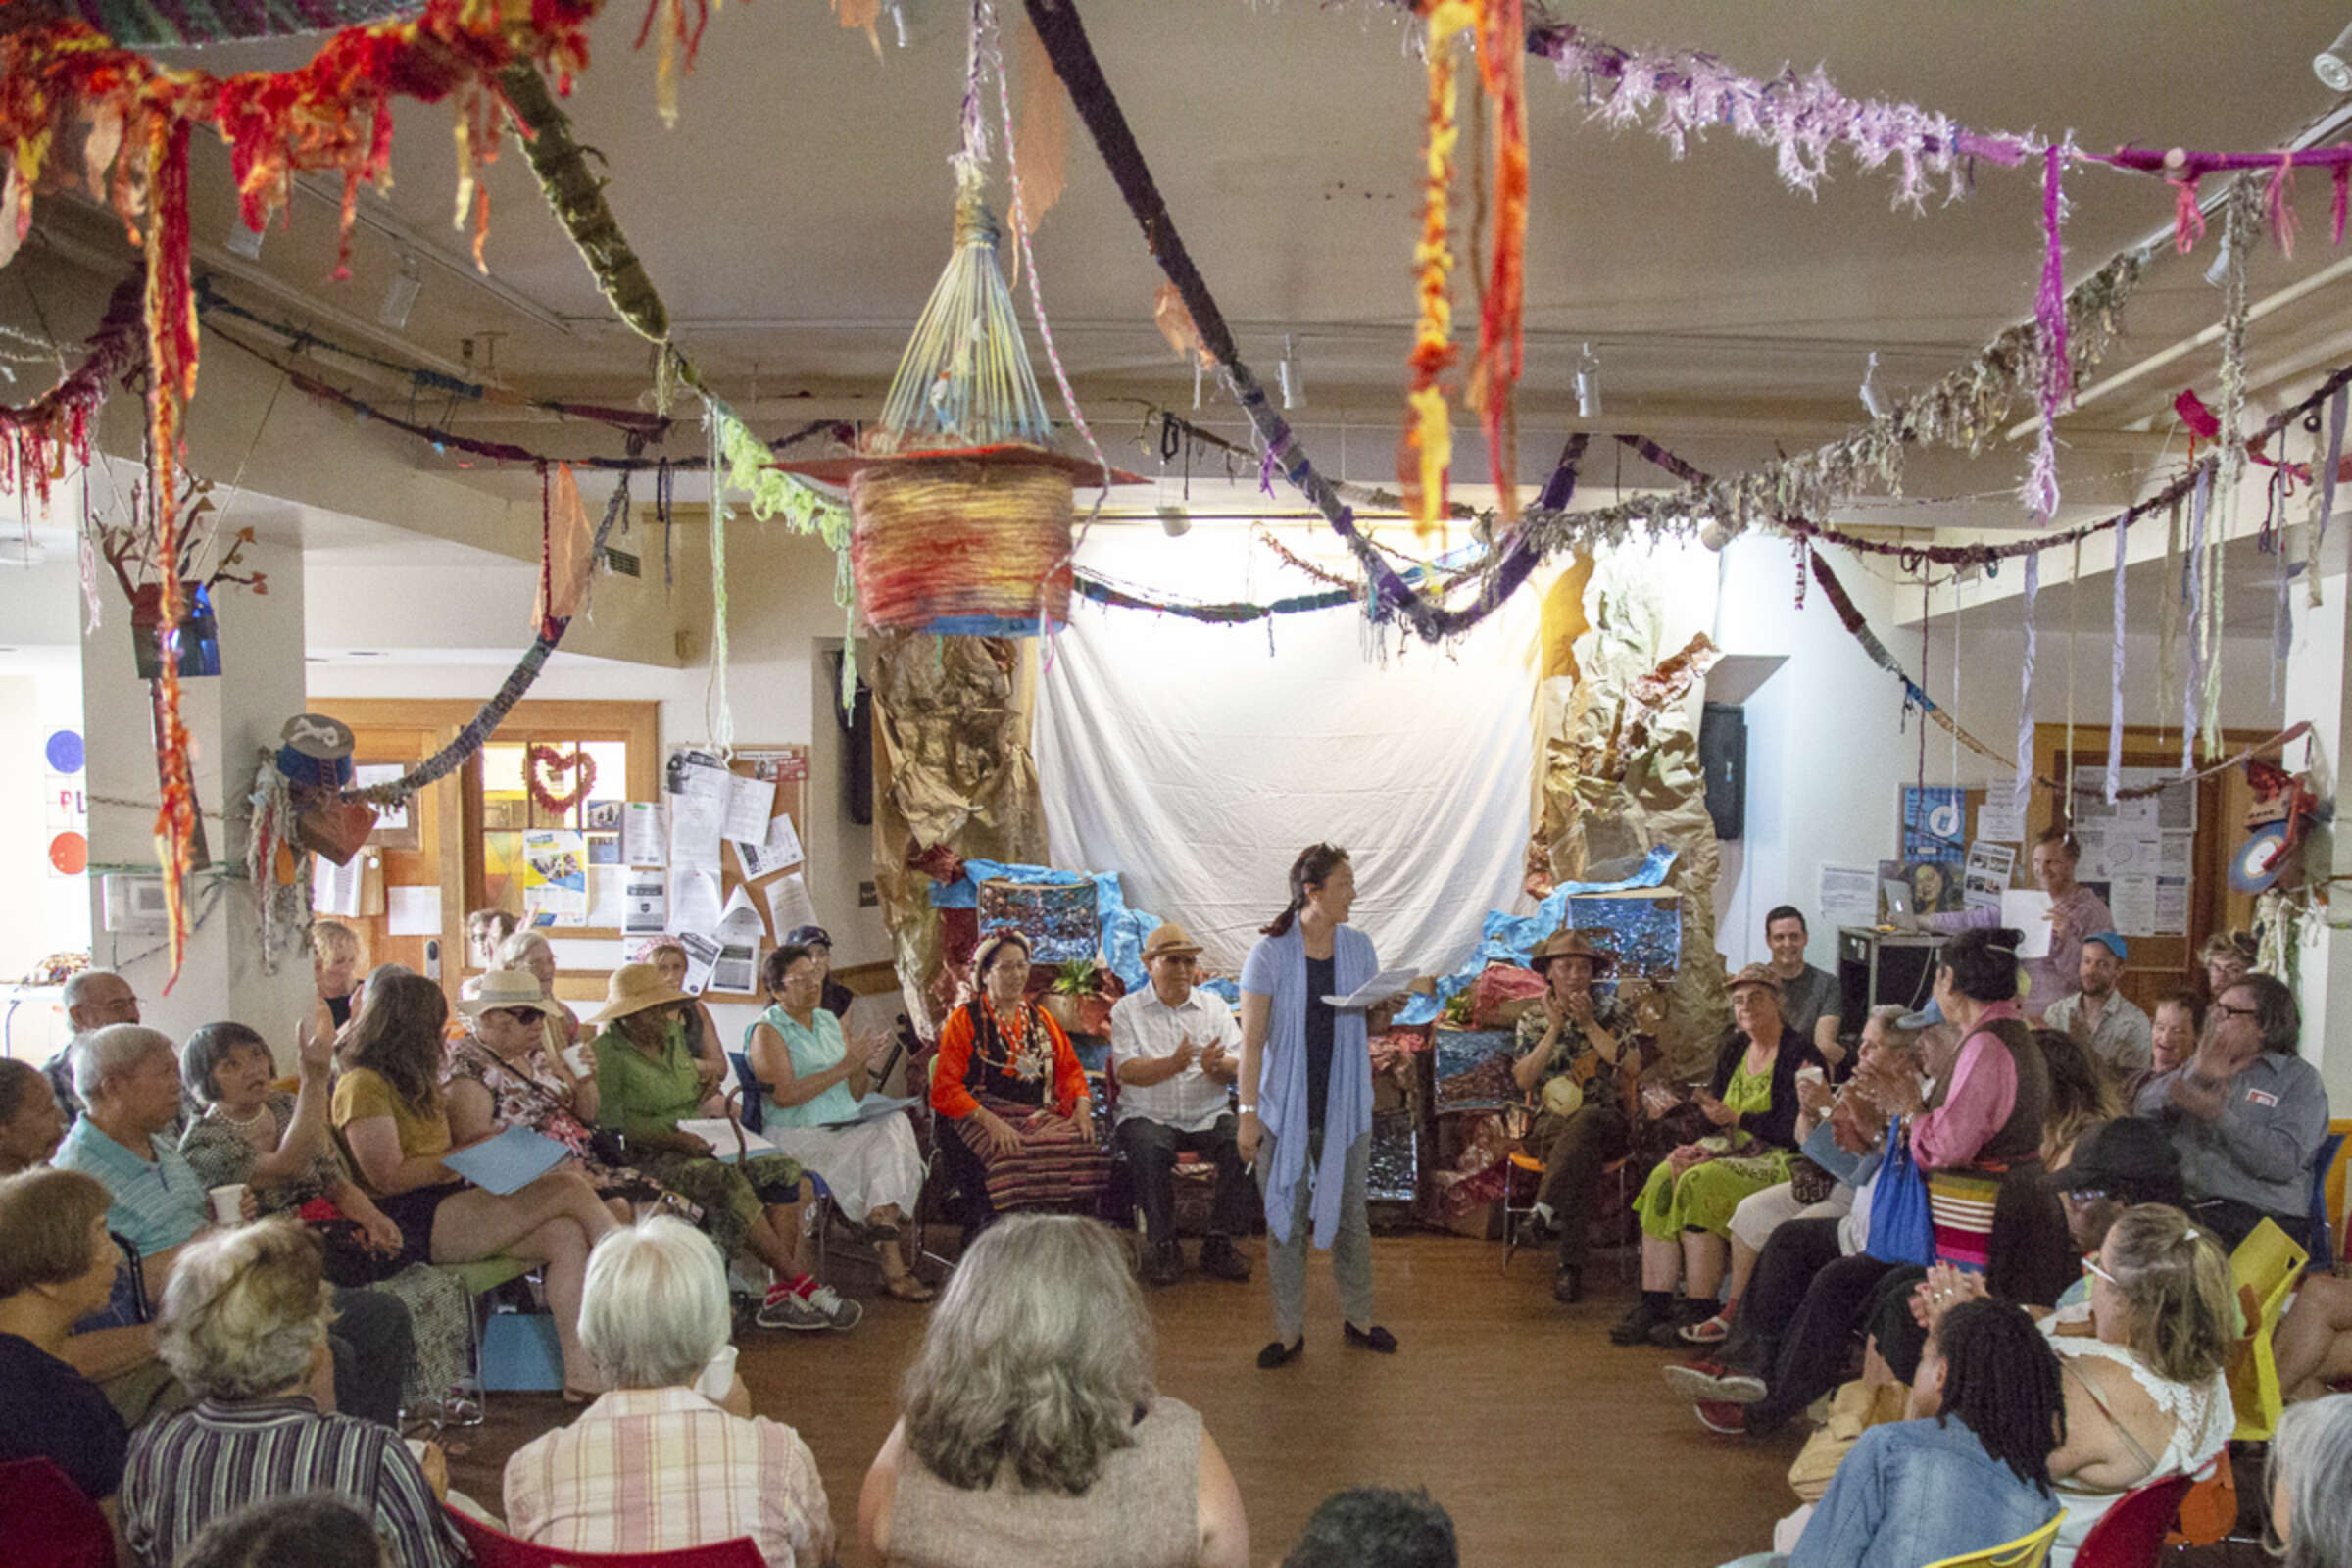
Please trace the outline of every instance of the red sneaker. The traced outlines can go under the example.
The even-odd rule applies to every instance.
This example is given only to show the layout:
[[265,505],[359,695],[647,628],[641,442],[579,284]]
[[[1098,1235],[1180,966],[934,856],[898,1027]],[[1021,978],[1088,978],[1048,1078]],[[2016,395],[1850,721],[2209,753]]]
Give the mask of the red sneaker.
[[1700,1423],[1710,1431],[1724,1435],[1744,1435],[1746,1431],[1746,1408],[1740,1404],[1714,1400],[1699,1400],[1694,1405],[1694,1411]]

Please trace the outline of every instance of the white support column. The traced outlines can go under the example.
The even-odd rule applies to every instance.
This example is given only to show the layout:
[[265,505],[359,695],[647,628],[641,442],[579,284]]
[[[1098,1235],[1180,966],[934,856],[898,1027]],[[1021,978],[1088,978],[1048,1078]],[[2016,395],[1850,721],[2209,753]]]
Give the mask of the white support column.
[[212,596],[220,630],[222,675],[182,681],[182,715],[193,745],[193,774],[213,869],[196,872],[189,889],[191,918],[198,918],[176,985],[165,995],[170,960],[162,934],[111,933],[104,926],[103,872],[108,868],[157,868],[158,855],[153,829],[159,793],[148,683],[136,675],[128,606],[109,583],[104,625],[82,643],[82,683],[90,804],[92,952],[95,965],[120,969],[140,995],[144,1021],[180,1040],[203,1023],[232,1018],[258,1029],[290,1066],[294,1025],[312,990],[307,962],[296,956],[271,976],[261,971],[257,899],[242,877],[249,791],[259,751],[273,748],[284,720],[305,707],[303,563],[299,546],[259,543],[246,546],[241,566],[267,574],[267,593],[225,583]]
[[[2347,664],[2352,662],[2352,618],[2347,617],[2346,591],[2352,580],[2340,575],[2322,580],[2322,605],[2312,610],[2301,582],[2292,587],[2293,647],[2286,667],[2284,693],[2286,720],[2309,720],[2313,731],[2303,753],[2316,792],[2335,804],[2336,823],[2318,829],[2305,860],[2310,879],[2352,875],[2352,821],[2347,821],[2345,740],[2352,735],[2352,682],[2346,679]],[[2332,1015],[2335,1003],[2352,1009],[2352,882],[2330,888],[2330,904],[2308,920],[2298,957],[2299,999],[2305,1018],[2300,1053],[2320,1068],[2337,1114],[2352,1113],[2352,1023],[2339,1023]],[[2289,748],[2287,763],[2295,764],[2295,748]]]

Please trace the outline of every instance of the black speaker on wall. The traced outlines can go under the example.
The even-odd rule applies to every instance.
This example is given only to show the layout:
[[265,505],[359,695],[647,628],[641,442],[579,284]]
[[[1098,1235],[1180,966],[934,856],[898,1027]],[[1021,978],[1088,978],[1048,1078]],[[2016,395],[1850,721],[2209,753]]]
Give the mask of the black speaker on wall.
[[839,777],[843,809],[852,823],[869,827],[873,819],[874,783],[872,734],[871,689],[862,678],[857,681],[851,706],[845,710],[837,698],[844,655],[835,650],[828,655],[831,676],[829,705],[844,735]]
[[1707,810],[1719,840],[1738,840],[1742,837],[1744,821],[1745,721],[1742,708],[1712,703],[1703,705],[1699,734],[1699,749]]

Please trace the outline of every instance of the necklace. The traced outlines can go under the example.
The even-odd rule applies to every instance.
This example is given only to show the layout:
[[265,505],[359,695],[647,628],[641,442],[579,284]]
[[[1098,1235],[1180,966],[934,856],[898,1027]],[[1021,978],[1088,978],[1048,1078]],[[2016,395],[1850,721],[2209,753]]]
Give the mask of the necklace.
[[230,1114],[222,1105],[217,1104],[212,1108],[214,1112],[222,1122],[240,1135],[249,1138],[272,1117],[270,1107],[266,1101],[253,1115],[241,1118]]

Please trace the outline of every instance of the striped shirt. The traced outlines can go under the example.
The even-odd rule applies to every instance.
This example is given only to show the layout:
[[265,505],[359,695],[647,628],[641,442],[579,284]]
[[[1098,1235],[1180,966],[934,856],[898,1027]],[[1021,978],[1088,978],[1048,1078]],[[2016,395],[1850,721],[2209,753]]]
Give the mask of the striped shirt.
[[752,1537],[769,1568],[811,1568],[831,1561],[835,1543],[825,1495],[809,1446],[788,1426],[762,1418],[736,1418],[689,1388],[617,1390],[601,1396],[571,1426],[547,1433],[514,1452],[505,1470],[504,1500],[511,1534],[544,1546],[582,1552],[660,1551]]
[[326,1490],[369,1515],[400,1568],[453,1568],[468,1559],[416,1461],[398,1435],[386,1427],[340,1414],[320,1414],[307,1397],[289,1396],[228,1402],[212,1400],[135,1431],[119,1500],[121,1530],[138,1568],[167,1568],[207,1524],[256,1501]]
[[110,1194],[107,1227],[128,1239],[144,1259],[190,1241],[208,1219],[207,1191],[171,1139],[159,1134],[150,1139],[152,1157],[145,1157],[112,1138],[86,1116],[74,1123],[53,1159],[55,1166],[80,1171],[100,1181]]

